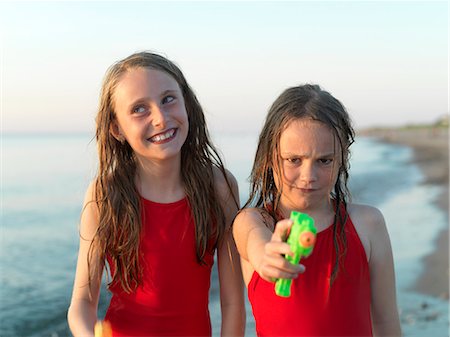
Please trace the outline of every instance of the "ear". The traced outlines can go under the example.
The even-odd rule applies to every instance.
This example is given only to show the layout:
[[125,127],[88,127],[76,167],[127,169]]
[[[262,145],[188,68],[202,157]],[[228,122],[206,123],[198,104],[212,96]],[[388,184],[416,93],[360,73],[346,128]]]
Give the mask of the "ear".
[[116,119],[115,119],[111,122],[109,131],[112,136],[118,141],[122,144],[125,140],[125,138],[122,133],[119,124],[118,124]]

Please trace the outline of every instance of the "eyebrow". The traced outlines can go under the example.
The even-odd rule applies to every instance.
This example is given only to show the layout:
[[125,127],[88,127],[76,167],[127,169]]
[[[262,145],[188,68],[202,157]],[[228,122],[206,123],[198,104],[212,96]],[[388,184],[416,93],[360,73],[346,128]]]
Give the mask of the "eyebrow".
[[[280,152],[280,155],[283,157],[293,157],[291,156],[300,157],[307,157],[306,155],[302,154],[295,153],[291,152]],[[335,156],[335,152],[327,152],[325,153],[318,153],[320,154],[316,157],[322,158],[327,157],[333,157]]]
[[164,96],[170,93],[175,93],[179,91],[181,94],[181,89],[168,89],[164,91],[163,91],[160,96]]
[[[129,109],[131,109],[136,105],[141,103],[145,103],[147,101],[152,100],[152,98],[148,96],[143,96],[145,97],[141,97],[133,101],[128,106]],[[173,94],[178,92],[178,90],[176,89],[168,89],[161,92],[159,96],[162,97],[166,96],[168,94]],[[180,94],[182,94],[181,91],[180,89]]]

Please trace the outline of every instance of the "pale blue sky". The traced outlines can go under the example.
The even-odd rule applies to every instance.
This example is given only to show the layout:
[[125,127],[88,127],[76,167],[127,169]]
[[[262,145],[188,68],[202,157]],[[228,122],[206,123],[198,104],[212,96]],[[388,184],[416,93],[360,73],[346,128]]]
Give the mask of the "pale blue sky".
[[408,123],[431,122],[448,112],[448,1],[305,2],[230,1],[170,2],[141,1],[137,2],[103,1],[33,2],[0,2],[2,132],[69,132],[92,131],[101,82],[106,69],[114,62],[136,51],[153,50],[164,54],[179,65],[203,104],[211,130],[232,131],[259,130],[270,104],[287,87],[307,82],[320,84],[346,105],[357,128],[378,125],[400,125]]

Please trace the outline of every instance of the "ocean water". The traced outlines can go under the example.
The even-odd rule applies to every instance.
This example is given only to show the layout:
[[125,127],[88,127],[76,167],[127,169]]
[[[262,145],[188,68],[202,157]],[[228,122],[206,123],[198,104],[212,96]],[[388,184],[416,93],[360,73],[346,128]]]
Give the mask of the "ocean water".
[[[95,143],[91,142],[90,135],[54,135],[50,136],[20,135],[2,135],[1,140],[1,184],[0,269],[0,336],[70,336],[65,317],[70,300],[77,256],[78,240],[78,223],[85,189],[96,172]],[[414,293],[411,288],[417,276],[423,269],[419,260],[433,249],[434,242],[440,230],[449,225],[446,216],[431,203],[440,191],[438,187],[421,184],[423,177],[417,167],[411,163],[412,151],[406,147],[384,144],[368,138],[359,138],[353,147],[350,185],[354,201],[378,206],[385,216],[393,247],[397,279],[397,289],[404,336],[448,336],[448,301]],[[239,182],[241,204],[248,196],[248,178],[257,142],[257,134],[216,134],[214,140],[222,152],[226,165]],[[210,307],[214,336],[220,335],[220,304],[218,296],[217,271],[213,270]],[[247,336],[254,336],[254,323],[249,306],[247,306]],[[104,314],[109,299],[108,292],[104,289],[100,299],[99,316]]]

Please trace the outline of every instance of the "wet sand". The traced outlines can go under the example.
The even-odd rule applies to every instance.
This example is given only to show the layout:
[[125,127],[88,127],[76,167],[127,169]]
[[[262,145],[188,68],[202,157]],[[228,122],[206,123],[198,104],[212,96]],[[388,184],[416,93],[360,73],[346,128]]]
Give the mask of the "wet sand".
[[447,227],[438,234],[434,252],[424,258],[422,262],[424,267],[423,272],[418,278],[414,286],[414,290],[421,293],[445,299],[449,299],[449,230],[448,226],[449,212],[449,141],[448,128],[438,128],[428,127],[424,128],[405,129],[401,128],[397,129],[389,129],[367,130],[361,132],[361,134],[375,137],[386,142],[404,145],[412,147],[414,151],[414,156],[413,161],[418,164],[424,175],[424,179],[423,184],[436,185],[442,187],[442,191],[435,201],[436,206],[443,210],[447,217]]

